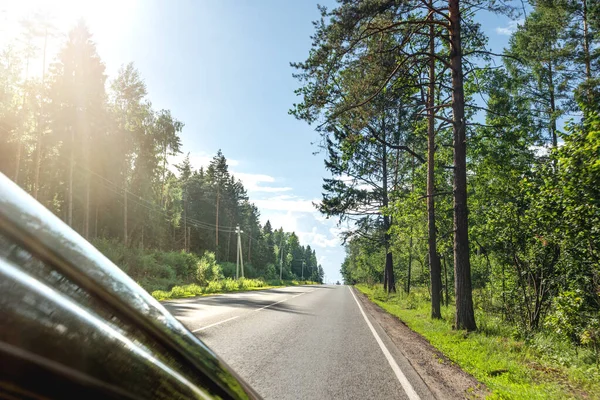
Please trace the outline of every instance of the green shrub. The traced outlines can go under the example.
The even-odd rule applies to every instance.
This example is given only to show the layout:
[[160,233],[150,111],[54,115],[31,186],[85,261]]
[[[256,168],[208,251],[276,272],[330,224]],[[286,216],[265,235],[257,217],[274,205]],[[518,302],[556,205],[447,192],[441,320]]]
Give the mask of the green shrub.
[[258,272],[257,271],[252,264],[246,264],[245,262],[244,267],[244,277],[252,279],[257,277],[258,276]]
[[173,298],[177,298],[186,297],[186,292],[184,288],[180,286],[174,286],[171,290],[171,297]]
[[585,323],[585,319],[582,308],[584,304],[583,296],[579,289],[575,291],[567,291],[561,292],[558,296],[554,298],[553,305],[553,311],[546,317],[545,326],[551,329],[560,336],[567,338],[573,342],[578,343]]
[[169,290],[178,283],[176,279],[175,280],[171,279],[166,279],[151,277],[146,277],[137,281],[138,285],[139,285],[148,292],[151,293],[156,290],[167,291]]
[[169,291],[170,292],[160,290],[156,290],[151,293],[151,294],[154,298],[160,301],[170,299],[171,297],[171,292]]
[[204,286],[208,285],[209,282],[221,279],[222,277],[222,271],[220,266],[216,262],[215,253],[206,251],[202,257],[197,264],[196,279],[199,284]]
[[279,278],[279,274],[278,270],[274,264],[270,263],[267,266],[264,277],[267,281],[270,280],[274,280]]
[[221,268],[224,278],[235,278],[236,270],[236,264],[234,263],[227,262],[223,262],[219,264]]
[[223,281],[211,281],[205,289],[205,293],[218,293],[224,290],[222,288]]
[[250,288],[250,281],[244,278],[240,278],[237,282],[238,284],[238,289],[241,290],[245,290],[249,288]]
[[203,294],[204,292],[204,288],[196,284],[185,285],[184,287],[186,294],[190,296],[199,296]]
[[238,283],[235,279],[228,278],[221,281],[221,285],[222,291],[229,292],[238,290]]
[[167,265],[174,269],[175,272],[180,281],[187,282],[193,281],[195,277],[197,264],[199,259],[194,253],[186,253],[182,251],[161,252],[157,251],[154,255],[160,264]]

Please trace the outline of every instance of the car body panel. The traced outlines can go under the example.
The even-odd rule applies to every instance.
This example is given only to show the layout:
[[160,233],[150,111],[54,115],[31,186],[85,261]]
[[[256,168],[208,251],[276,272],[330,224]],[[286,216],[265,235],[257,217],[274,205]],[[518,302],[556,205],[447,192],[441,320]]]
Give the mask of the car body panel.
[[[0,364],[0,389],[27,392],[33,395],[59,397],[61,385],[55,385],[58,392],[35,392],[53,380],[72,382],[72,389],[87,397],[137,398],[258,398],[257,394],[225,365],[213,352],[171,315],[164,307],[82,237],[7,178],[0,173]],[[31,383],[25,387],[22,378]]]

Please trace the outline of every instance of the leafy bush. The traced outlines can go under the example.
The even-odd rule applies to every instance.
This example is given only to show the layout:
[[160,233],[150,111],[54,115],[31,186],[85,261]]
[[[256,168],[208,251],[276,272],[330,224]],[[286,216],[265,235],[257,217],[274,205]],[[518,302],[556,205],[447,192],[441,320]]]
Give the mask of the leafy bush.
[[235,278],[236,268],[236,264],[234,263],[227,262],[223,262],[219,264],[221,268],[224,278]]
[[164,300],[204,295],[208,294],[258,289],[268,287],[287,286],[294,285],[315,284],[314,282],[306,281],[284,281],[274,280],[266,282],[261,279],[254,279],[242,278],[238,280],[228,278],[224,279],[209,281],[205,287],[197,284],[193,284],[181,286],[174,286],[169,292],[157,289],[153,289],[152,296],[159,300]]
[[244,267],[244,277],[246,278],[250,278],[250,279],[258,277],[258,274],[256,270],[253,265],[248,263],[247,265],[245,262]]
[[236,291],[238,288],[238,283],[235,279],[227,278],[221,282],[221,287],[222,291],[230,292],[231,291]]
[[561,293],[554,299],[553,306],[553,312],[547,316],[545,325],[559,335],[567,338],[576,343],[579,342],[580,334],[582,333],[585,320],[582,313],[583,297],[579,289],[575,291],[566,291]]
[[151,293],[151,294],[154,298],[160,301],[170,299],[171,297],[171,292],[169,291],[156,290]]
[[600,370],[600,318],[592,318],[588,323],[582,333],[580,339],[582,344],[589,347],[593,352],[595,359],[596,367]]
[[205,290],[205,293],[218,293],[224,290],[222,288],[224,281],[210,281],[208,285]]
[[270,263],[267,266],[265,273],[265,279],[268,280],[273,280],[278,279],[279,275],[278,270],[276,270],[276,268],[274,264]]
[[259,279],[253,279],[241,278],[236,282],[238,282],[238,286],[239,290],[246,290],[254,288],[261,288],[265,286],[266,286],[264,281]]
[[186,294],[186,292],[184,288],[180,286],[175,286],[171,289],[171,293],[170,297],[172,298],[176,298],[187,297]]
[[177,278],[184,282],[189,282],[194,280],[196,272],[196,267],[198,263],[199,259],[194,253],[186,253],[182,251],[160,252],[156,251],[154,255],[158,262],[163,265],[171,266],[175,271]]
[[169,290],[177,284],[189,283],[195,279],[196,268],[199,258],[194,254],[176,251],[170,252],[153,251],[126,247],[119,240],[95,239],[92,243],[102,253],[125,272],[141,286],[149,292]]
[[204,293],[204,289],[203,287],[196,284],[192,284],[184,286],[184,289],[186,293],[186,295],[193,296],[199,296],[203,294]]
[[199,284],[205,286],[212,281],[218,280],[222,278],[222,271],[220,267],[216,262],[215,253],[206,251],[197,264],[196,280]]

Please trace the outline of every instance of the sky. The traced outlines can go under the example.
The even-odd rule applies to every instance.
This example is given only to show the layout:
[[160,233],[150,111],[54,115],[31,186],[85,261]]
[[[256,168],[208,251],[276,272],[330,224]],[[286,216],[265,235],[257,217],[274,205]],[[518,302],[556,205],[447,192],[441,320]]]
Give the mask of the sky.
[[[220,148],[229,162],[230,171],[244,183],[250,198],[260,210],[262,223],[270,220],[273,226],[296,232],[301,242],[314,248],[325,271],[327,282],[342,281],[339,270],[345,255],[335,220],[323,218],[313,206],[321,197],[322,178],[331,176],[324,168],[323,157],[318,146],[319,137],[312,127],[288,114],[288,110],[300,100],[293,92],[300,85],[293,77],[289,62],[305,60],[310,49],[313,20],[318,19],[317,1],[309,0],[45,0],[0,0],[0,47],[18,33],[18,21],[34,10],[51,10],[56,25],[63,34],[80,18],[84,18],[89,27],[110,80],[114,78],[120,66],[132,61],[143,77],[154,109],[170,109],[173,115],[185,124],[182,134],[183,154],[188,153],[195,169],[207,164]],[[478,19],[489,38],[489,48],[500,52],[518,23],[505,17],[482,13]],[[64,36],[58,35],[49,44],[49,55],[57,51]],[[334,0],[319,0],[318,4],[333,6]]]

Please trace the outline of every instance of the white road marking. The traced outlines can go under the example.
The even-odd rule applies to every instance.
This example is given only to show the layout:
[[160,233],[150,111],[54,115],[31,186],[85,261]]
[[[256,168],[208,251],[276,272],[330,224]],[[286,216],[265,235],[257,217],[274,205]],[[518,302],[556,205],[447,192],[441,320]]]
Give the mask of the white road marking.
[[410,400],[420,400],[419,394],[417,394],[408,380],[383,342],[379,336],[371,323],[365,313],[361,305],[352,290],[350,286],[348,286],[351,293],[358,306],[360,311],[378,344],[391,367],[404,390]]
[[221,324],[232,320],[238,318],[239,318],[239,316],[235,316],[233,317],[232,317],[222,321],[214,323],[210,325],[193,330],[192,331],[193,333],[197,332],[213,327]]

